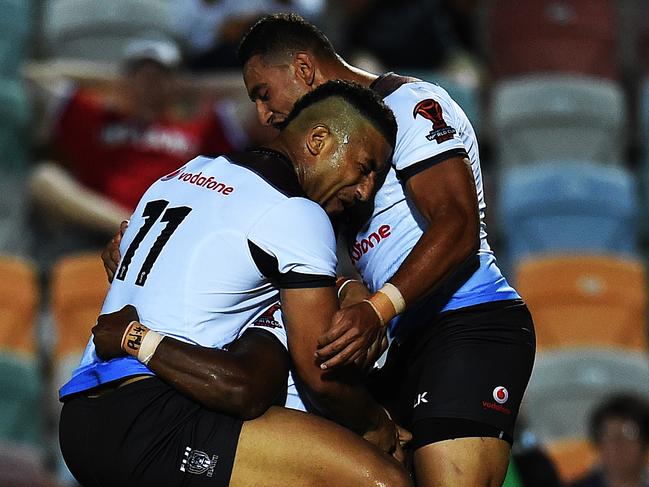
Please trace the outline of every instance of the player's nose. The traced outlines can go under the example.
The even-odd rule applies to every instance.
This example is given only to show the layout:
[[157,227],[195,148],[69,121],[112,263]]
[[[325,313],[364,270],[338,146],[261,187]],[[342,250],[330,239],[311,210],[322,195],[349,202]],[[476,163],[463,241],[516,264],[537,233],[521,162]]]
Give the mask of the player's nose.
[[272,111],[268,109],[267,105],[260,100],[256,100],[256,108],[259,121],[261,125],[266,126],[270,126],[272,121]]
[[376,183],[376,174],[373,172],[368,175],[364,177],[362,181],[357,185],[356,190],[356,199],[364,202],[369,200],[374,190]]

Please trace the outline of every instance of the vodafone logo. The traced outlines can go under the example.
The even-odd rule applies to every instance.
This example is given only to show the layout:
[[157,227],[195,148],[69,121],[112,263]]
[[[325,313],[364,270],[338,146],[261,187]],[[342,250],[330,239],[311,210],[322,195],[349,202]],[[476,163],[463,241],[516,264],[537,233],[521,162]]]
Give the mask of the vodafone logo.
[[503,403],[507,402],[509,396],[508,392],[506,388],[502,386],[498,386],[493,390],[493,394],[492,394],[495,401],[500,404],[505,404]]

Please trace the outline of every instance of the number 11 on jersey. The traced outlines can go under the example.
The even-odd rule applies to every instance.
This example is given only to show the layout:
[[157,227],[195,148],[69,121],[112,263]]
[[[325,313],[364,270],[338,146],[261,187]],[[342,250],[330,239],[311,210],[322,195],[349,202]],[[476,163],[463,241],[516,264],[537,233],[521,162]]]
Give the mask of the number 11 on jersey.
[[134,256],[140,245],[147,234],[162,215],[160,221],[166,224],[150,249],[137,275],[135,284],[143,287],[154,264],[171,236],[186,217],[192,210],[191,208],[184,206],[172,208],[167,208],[169,202],[165,200],[156,200],[147,203],[144,209],[143,214],[144,222],[125,253],[115,279],[123,281],[127,275],[129,267]]

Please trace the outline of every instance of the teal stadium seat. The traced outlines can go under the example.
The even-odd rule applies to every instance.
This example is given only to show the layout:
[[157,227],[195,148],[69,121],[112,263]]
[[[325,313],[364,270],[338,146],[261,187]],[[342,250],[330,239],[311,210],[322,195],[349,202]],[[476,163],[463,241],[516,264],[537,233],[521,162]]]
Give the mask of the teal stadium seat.
[[548,352],[538,355],[523,404],[523,413],[528,420],[529,429],[534,432],[541,441],[545,442],[570,438],[588,438],[588,417],[593,408],[609,395],[618,392],[632,392],[649,398],[649,361],[644,353],[631,352],[624,349],[576,348],[554,352]]
[[26,131],[31,115],[31,105],[21,79],[0,78],[0,169],[8,174],[25,173],[28,157],[28,144]]
[[173,35],[169,2],[164,0],[113,0],[107,1],[85,0],[48,0],[45,18],[46,36],[51,44],[53,55],[58,58],[67,58],[103,62],[118,62],[122,57],[123,51],[128,42],[136,38],[153,38],[168,37]]
[[576,160],[619,165],[623,164],[626,145],[625,130],[627,118],[623,90],[613,81],[574,75],[536,75],[502,81],[496,85],[492,101],[492,120],[495,132],[495,143],[498,153],[498,164],[505,166],[524,164],[530,165],[549,160]]
[[3,350],[0,354],[0,414],[0,439],[14,443],[38,446],[42,445],[43,437],[43,417],[45,412],[43,407],[42,396],[43,387],[37,363],[33,357],[17,355]]
[[639,238],[637,228],[638,199],[635,179],[629,171],[621,167],[606,166],[595,163],[564,161],[501,168],[498,203],[505,254],[514,264],[526,256],[545,254],[612,254],[635,255]]
[[19,74],[19,69],[26,56],[27,43],[30,27],[30,7],[31,1],[27,0],[0,0],[0,39],[0,76],[17,77]]
[[0,275],[4,277],[0,281],[0,440],[41,446],[42,419],[45,412],[42,399],[42,386],[36,355],[34,328],[38,298],[38,292],[35,269],[32,263],[13,256],[0,255]]

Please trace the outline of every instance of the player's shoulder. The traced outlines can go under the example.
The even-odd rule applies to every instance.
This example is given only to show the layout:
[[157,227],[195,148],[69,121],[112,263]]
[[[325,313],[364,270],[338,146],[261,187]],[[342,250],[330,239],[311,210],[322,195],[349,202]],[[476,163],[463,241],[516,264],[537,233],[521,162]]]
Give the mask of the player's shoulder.
[[437,84],[415,78],[396,75],[396,77],[388,88],[389,92],[384,88],[385,96],[383,97],[385,102],[393,111],[397,119],[410,118],[414,118],[420,108],[427,103],[433,102],[438,105],[449,108],[453,106],[454,102],[446,90]]

